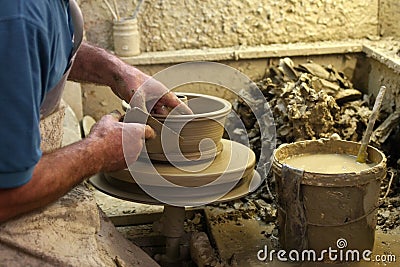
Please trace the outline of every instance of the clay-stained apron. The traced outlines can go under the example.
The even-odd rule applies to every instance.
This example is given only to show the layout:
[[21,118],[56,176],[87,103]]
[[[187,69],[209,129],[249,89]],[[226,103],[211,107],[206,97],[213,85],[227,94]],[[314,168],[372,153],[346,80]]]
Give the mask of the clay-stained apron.
[[53,113],[56,110],[60,103],[63,91],[67,78],[68,77],[76,55],[76,53],[82,41],[83,35],[83,19],[82,14],[78,5],[74,0],[69,0],[70,12],[74,29],[74,34],[73,39],[74,45],[70,62],[68,68],[61,79],[54,88],[53,88],[47,93],[43,102],[41,106],[40,113],[40,118],[42,119]]

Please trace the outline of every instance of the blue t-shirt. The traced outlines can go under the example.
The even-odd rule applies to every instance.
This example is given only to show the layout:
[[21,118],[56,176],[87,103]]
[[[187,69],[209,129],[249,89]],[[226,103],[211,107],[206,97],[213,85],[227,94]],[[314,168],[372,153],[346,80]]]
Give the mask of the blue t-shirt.
[[69,11],[68,0],[0,0],[0,118],[2,123],[0,131],[0,188],[9,188],[21,186],[30,180],[35,166],[41,157],[39,124],[40,120],[40,107],[46,93],[56,85],[66,71],[73,48],[72,37],[73,31]]

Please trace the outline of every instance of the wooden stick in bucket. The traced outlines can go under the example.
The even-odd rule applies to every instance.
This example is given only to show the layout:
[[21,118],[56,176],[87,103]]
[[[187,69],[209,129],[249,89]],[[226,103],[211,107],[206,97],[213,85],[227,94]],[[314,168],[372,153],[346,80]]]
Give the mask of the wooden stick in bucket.
[[357,162],[361,163],[365,163],[367,159],[368,155],[367,153],[367,149],[373,129],[374,124],[379,114],[380,108],[382,104],[384,93],[385,95],[386,87],[382,85],[375,101],[372,112],[369,119],[367,126],[367,128],[363,136],[360,148],[357,157]]

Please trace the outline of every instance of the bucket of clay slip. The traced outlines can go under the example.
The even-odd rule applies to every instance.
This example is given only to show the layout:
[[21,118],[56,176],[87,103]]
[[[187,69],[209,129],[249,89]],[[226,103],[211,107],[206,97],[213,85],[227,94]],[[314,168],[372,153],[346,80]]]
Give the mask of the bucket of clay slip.
[[126,19],[113,22],[113,30],[114,48],[115,54],[119,56],[126,57],[134,56],[140,54],[140,37],[138,29],[137,18],[133,19]]
[[[311,249],[317,252],[328,249],[357,249],[361,252],[365,250],[372,250],[375,237],[376,215],[379,199],[381,181],[386,177],[386,160],[385,155],[374,147],[368,146],[368,160],[373,166],[361,171],[348,171],[333,173],[308,172],[300,169],[296,169],[287,164],[284,165],[285,160],[296,155],[318,155],[322,154],[357,155],[360,143],[338,140],[319,139],[321,140],[303,141],[283,145],[275,150],[272,168],[277,187],[278,205],[279,242],[284,250],[298,250]],[[344,242],[339,245],[340,240]]]

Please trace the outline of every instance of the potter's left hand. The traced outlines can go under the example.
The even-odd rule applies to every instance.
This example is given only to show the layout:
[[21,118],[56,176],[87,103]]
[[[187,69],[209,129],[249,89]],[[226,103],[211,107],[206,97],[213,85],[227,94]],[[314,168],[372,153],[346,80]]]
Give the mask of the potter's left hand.
[[159,81],[145,74],[133,67],[129,66],[127,70],[122,73],[120,82],[116,84],[116,86],[111,88],[115,93],[131,105],[131,107],[138,107],[150,113],[167,114],[172,109],[176,108],[176,112],[183,114],[193,114],[189,107],[181,101],[178,97]]
[[161,114],[165,115],[175,108],[175,112],[181,114],[193,114],[189,107],[184,103],[171,91],[166,88],[162,83],[155,79],[150,76],[135,92],[129,104],[133,107],[138,107],[151,113]]

